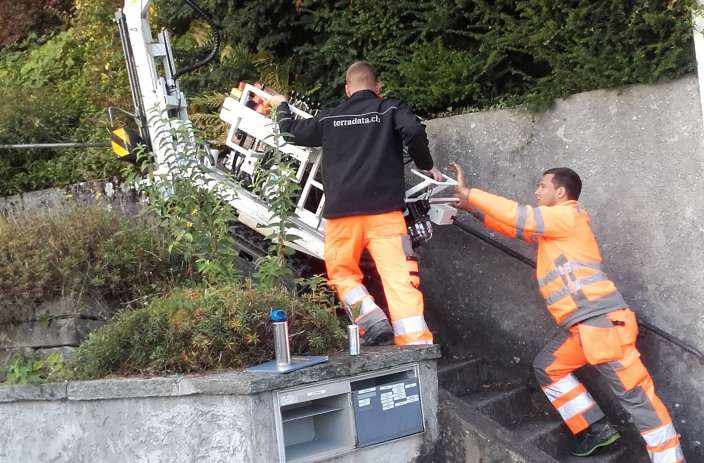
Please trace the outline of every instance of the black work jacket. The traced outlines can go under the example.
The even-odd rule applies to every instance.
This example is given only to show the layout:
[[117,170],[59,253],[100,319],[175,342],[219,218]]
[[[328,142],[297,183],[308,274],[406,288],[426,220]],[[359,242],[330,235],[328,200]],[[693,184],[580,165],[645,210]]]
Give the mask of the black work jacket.
[[283,103],[277,108],[279,128],[289,142],[300,146],[315,147],[322,146],[322,175],[325,198],[323,217],[328,218],[373,214],[404,210],[404,172],[402,148],[405,144],[411,157],[419,169],[428,170],[433,167],[425,128],[407,105],[395,99],[381,99],[368,89],[354,93],[351,97],[334,108],[321,111],[314,118],[293,120],[288,103]]

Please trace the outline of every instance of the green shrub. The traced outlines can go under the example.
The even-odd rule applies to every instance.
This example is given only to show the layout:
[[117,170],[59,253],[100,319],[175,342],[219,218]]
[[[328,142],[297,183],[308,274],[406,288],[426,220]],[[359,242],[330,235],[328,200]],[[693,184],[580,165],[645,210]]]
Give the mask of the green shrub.
[[63,356],[55,352],[45,357],[41,357],[37,355],[31,355],[15,354],[4,371],[6,384],[36,384],[61,381],[70,378],[71,373],[66,367]]
[[[270,51],[278,63],[288,63],[293,86],[299,90],[313,93],[326,104],[343,98],[344,69],[355,59],[367,59],[379,69],[388,94],[402,95],[408,103],[427,114],[445,110],[448,106],[481,108],[502,104],[528,103],[532,109],[544,109],[557,97],[582,91],[677,77],[695,70],[691,16],[692,0],[663,1],[581,0],[530,0],[518,2],[510,0],[431,0],[383,2],[372,0],[305,0],[301,2],[243,1],[234,9],[226,0],[207,0],[203,6],[221,17],[225,45],[245,47],[251,52]],[[193,13],[182,4],[160,1],[158,7],[160,20],[182,33],[186,33]],[[220,91],[252,71],[242,65],[225,74]],[[187,87],[200,92],[213,72],[205,71],[187,83]]]
[[343,330],[328,296],[319,292],[296,296],[282,289],[257,289],[246,283],[244,286],[230,285],[221,287],[178,289],[166,297],[154,300],[145,307],[120,313],[107,325],[92,333],[79,348],[75,357],[76,376],[80,378],[98,378],[113,374],[163,374],[169,372],[184,373],[226,368],[241,368],[271,359],[273,355],[273,338],[268,318],[271,308],[278,307],[285,309],[288,314],[292,354],[323,354],[341,349],[344,337]]
[[113,306],[162,290],[169,282],[181,280],[186,271],[186,263],[176,255],[170,255],[167,240],[156,227],[144,219],[130,218],[115,210],[108,210],[101,206],[88,206],[8,218],[0,217],[0,292],[3,296],[0,300],[0,320],[6,322],[14,320],[15,311],[24,306],[50,300],[64,294],[90,294],[100,296]]

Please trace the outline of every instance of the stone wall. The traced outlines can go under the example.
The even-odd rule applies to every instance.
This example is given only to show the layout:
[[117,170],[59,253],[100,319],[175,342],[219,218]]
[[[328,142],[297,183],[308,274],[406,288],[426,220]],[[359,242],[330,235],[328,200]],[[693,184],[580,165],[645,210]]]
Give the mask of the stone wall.
[[[75,349],[89,332],[100,326],[112,316],[116,309],[99,300],[82,296],[66,295],[52,301],[45,301],[37,306],[16,307],[12,312],[12,318],[0,312],[0,380],[4,380],[4,368],[16,353],[47,355],[58,351],[66,358],[70,357]],[[99,202],[109,207],[116,207],[128,213],[136,213],[139,207],[139,200],[133,191],[121,188],[110,182],[86,182],[63,188],[56,188],[20,194],[8,197],[0,198],[0,215],[10,216],[28,211],[44,209],[59,210],[63,207],[78,204],[91,204]]]
[[[584,185],[581,202],[590,212],[595,233],[600,242],[606,270],[640,317],[704,350],[704,137],[697,79],[693,76],[652,86],[639,86],[579,94],[557,102],[552,110],[537,115],[517,110],[499,110],[432,120],[427,123],[434,159],[442,167],[455,160],[469,172],[469,184],[532,205],[536,183],[545,169],[558,166],[572,167],[581,175]],[[555,329],[537,292],[533,269],[449,225],[437,229],[431,242],[422,248],[421,270],[431,328],[437,333],[437,340],[447,346],[447,353],[458,356],[472,352],[500,359],[507,368],[529,368],[533,358]],[[643,355],[690,451],[702,451],[701,437],[704,433],[704,369],[698,361],[654,335],[648,334],[640,342]],[[511,246],[529,256],[533,252],[518,243]],[[477,223],[464,215],[460,220],[477,228]]]
[[112,207],[118,207],[127,212],[137,212],[139,203],[138,198],[134,191],[109,181],[95,181],[81,183],[62,188],[54,188],[19,194],[6,197],[0,197],[0,215],[9,215],[27,211],[42,209],[54,209],[73,204],[91,204],[98,201]]

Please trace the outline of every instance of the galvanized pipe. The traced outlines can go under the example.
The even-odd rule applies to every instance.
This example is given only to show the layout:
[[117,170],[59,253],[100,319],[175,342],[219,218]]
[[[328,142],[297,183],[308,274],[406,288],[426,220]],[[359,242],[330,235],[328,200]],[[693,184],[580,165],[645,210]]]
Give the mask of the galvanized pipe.
[[105,142],[95,143],[67,142],[69,143],[41,143],[19,144],[8,144],[0,145],[0,149],[46,149],[69,148],[81,148],[104,147],[108,147],[111,145]]

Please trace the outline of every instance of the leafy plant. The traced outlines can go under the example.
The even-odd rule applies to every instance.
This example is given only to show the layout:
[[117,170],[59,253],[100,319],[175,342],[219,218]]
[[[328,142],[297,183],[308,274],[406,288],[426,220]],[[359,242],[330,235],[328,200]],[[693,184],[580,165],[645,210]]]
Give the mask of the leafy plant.
[[155,219],[160,231],[168,238],[168,252],[180,257],[187,268],[187,277],[197,281],[200,277],[212,284],[229,282],[237,279],[237,270],[235,266],[235,244],[229,230],[229,225],[235,218],[232,210],[225,200],[225,188],[234,184],[233,180],[225,178],[221,183],[214,182],[207,174],[214,172],[207,145],[203,140],[194,138],[195,134],[192,125],[162,119],[159,111],[151,110],[150,124],[156,127],[154,144],[160,147],[161,162],[149,167],[146,177],[135,176],[133,184],[149,199],[144,213]]
[[260,169],[255,180],[255,188],[266,200],[271,215],[269,224],[273,231],[267,238],[270,242],[269,255],[260,258],[257,262],[257,270],[254,276],[256,281],[264,287],[271,287],[278,284],[282,286],[294,279],[294,273],[287,261],[287,257],[293,255],[295,251],[286,244],[296,239],[295,235],[289,234],[289,229],[292,225],[290,219],[294,214],[296,206],[295,198],[301,189],[296,179],[296,173],[286,154],[278,148],[284,144],[283,134],[279,133],[274,111],[273,137],[274,146],[266,152],[260,161]]
[[60,353],[55,352],[44,358],[34,355],[26,355],[16,354],[11,360],[6,370],[6,376],[5,383],[10,384],[36,384],[60,381],[68,378],[70,373],[66,367],[63,357]]

